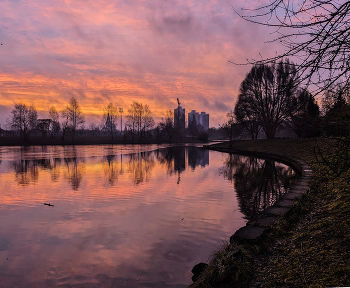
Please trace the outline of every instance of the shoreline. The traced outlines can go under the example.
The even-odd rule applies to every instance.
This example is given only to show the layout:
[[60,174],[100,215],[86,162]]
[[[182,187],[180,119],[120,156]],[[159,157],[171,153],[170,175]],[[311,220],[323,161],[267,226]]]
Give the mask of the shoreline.
[[213,147],[223,146],[226,152],[245,152],[251,155],[272,154],[299,159],[309,165],[314,172],[306,171],[310,186],[297,184],[297,188],[305,191],[288,212],[283,215],[261,235],[257,237],[255,242],[249,244],[238,237],[232,236],[229,243],[215,251],[206,269],[202,270],[198,280],[190,285],[191,288],[232,287],[301,287],[350,286],[350,228],[349,209],[350,195],[347,182],[348,173],[334,180],[328,173],[325,164],[317,159],[316,147],[331,157],[337,157],[328,147],[334,143],[334,139],[320,139],[277,139],[243,140],[222,144],[214,144]]
[[[246,265],[242,259],[242,251],[250,250],[249,257],[256,261],[259,255],[268,245],[271,240],[270,233],[274,226],[286,216],[291,214],[295,206],[302,197],[308,190],[312,175],[312,170],[304,161],[283,155],[272,153],[227,147],[222,146],[221,147],[220,143],[211,145],[203,145],[207,149],[226,153],[247,156],[252,156],[257,158],[273,160],[288,165],[301,176],[291,189],[280,197],[273,205],[268,207],[259,213],[255,218],[248,221],[245,225],[240,228],[230,237],[229,244],[229,248],[225,247],[224,249],[229,251],[225,257],[234,258],[236,267]],[[206,263],[198,263],[192,270],[194,277],[198,280],[191,284],[188,288],[206,287],[210,286],[201,285],[203,280],[202,273],[205,278],[206,269],[210,270],[215,264],[209,262],[209,266],[205,266]],[[242,280],[247,272],[243,270],[235,276],[240,284],[246,285],[245,280]],[[198,267],[204,267],[199,272],[193,273]]]
[[63,140],[59,138],[35,138],[28,141],[21,140],[20,137],[8,137],[0,136],[0,147],[3,146],[49,146],[88,145],[141,145],[164,144],[178,144],[197,143],[201,143],[206,144],[214,142],[221,142],[225,140],[215,140],[201,141],[195,138],[178,138],[171,141],[170,142],[164,139],[160,139],[160,141],[154,138],[148,138],[141,141],[130,141],[130,139],[125,140],[124,138],[118,137],[112,139],[109,137],[83,137],[81,136],[75,137],[74,142],[70,139]]

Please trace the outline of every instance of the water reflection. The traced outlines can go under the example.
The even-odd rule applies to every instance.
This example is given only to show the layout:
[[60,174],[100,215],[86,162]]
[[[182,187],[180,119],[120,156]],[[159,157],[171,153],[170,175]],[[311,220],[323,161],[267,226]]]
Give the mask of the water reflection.
[[192,147],[188,147],[188,164],[192,169],[193,171],[197,166],[201,166],[203,168],[208,165],[209,165],[209,152],[207,149],[201,148]]
[[29,185],[29,184],[37,182],[39,177],[39,171],[38,166],[42,161],[21,160],[17,160],[19,161],[14,161],[12,164],[13,169],[15,173],[15,177],[16,181],[19,185]]
[[[157,151],[157,160],[166,166],[169,175],[176,173],[178,178],[177,183],[178,185],[181,180],[181,173],[185,171],[188,166],[194,171],[200,165],[202,169],[209,164],[209,150],[202,148],[192,146],[176,146],[165,149],[161,149]],[[187,159],[187,164],[185,163]]]
[[[147,150],[142,146],[125,147],[127,153],[122,153],[120,147],[102,146],[94,147],[35,147],[22,149],[14,147],[0,148],[2,160],[0,164],[0,219],[0,259],[9,259],[6,265],[0,266],[0,283],[6,287],[187,287],[191,282],[191,267],[200,262],[206,262],[209,255],[247,221],[247,215],[251,216],[273,198],[268,191],[276,195],[289,185],[289,177],[294,175],[286,166],[267,161],[235,156],[195,147],[173,147]],[[42,203],[52,203],[54,207],[46,206]]]
[[64,176],[68,181],[71,185],[72,189],[76,191],[78,190],[82,181],[83,176],[85,168],[84,162],[83,158],[78,161],[76,157],[73,158],[64,158],[64,162],[67,169],[65,171]]
[[111,186],[114,186],[118,179],[118,176],[121,170],[119,167],[118,163],[116,160],[116,156],[114,155],[108,155],[105,157],[106,161],[104,162],[103,163],[102,168],[104,172],[104,174],[108,182]]
[[244,157],[239,155],[229,154],[224,162],[225,166],[220,169],[220,173],[227,179],[234,184],[238,199],[241,212],[250,220],[260,212],[269,206],[273,205],[275,201],[293,185],[296,179],[297,175],[293,169],[285,165],[273,161],[248,157]]

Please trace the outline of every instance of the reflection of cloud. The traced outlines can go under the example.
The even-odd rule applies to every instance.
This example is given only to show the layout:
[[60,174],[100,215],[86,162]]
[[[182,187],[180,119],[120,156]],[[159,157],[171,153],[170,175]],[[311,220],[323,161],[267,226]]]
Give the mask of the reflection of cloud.
[[[100,146],[67,147],[57,146],[45,147],[9,148],[9,154],[0,168],[7,171],[0,174],[0,182],[6,184],[1,203],[0,218],[6,218],[1,227],[7,241],[3,246],[11,260],[10,265],[0,270],[8,275],[9,287],[43,286],[118,287],[187,287],[191,280],[191,268],[199,262],[205,261],[209,253],[215,249],[222,239],[227,239],[237,225],[239,227],[245,222],[235,218],[231,211],[236,209],[236,195],[232,191],[231,186],[217,177],[217,170],[222,164],[221,153],[199,149],[202,153],[197,153],[191,148],[172,149],[172,153],[164,153],[165,149],[143,154],[141,158],[120,153],[129,153],[147,149],[155,149],[156,145],[147,147],[135,145],[122,148],[110,145]],[[35,157],[40,158],[35,164],[40,171],[39,180],[35,185],[20,187],[14,182],[12,166],[7,167],[7,161],[20,158],[31,162]],[[135,162],[139,160],[143,163],[142,169],[151,167],[152,177],[149,181],[136,186],[128,173],[128,164],[130,159]],[[173,170],[176,155],[180,154],[179,164],[185,164],[186,169],[181,172],[181,186],[174,185],[175,176],[167,175],[167,160]],[[78,190],[72,193],[71,182],[67,182],[68,170],[79,169],[79,165],[84,165],[81,182]],[[121,159],[123,159],[124,175],[120,174],[112,187],[104,169],[110,170],[112,166],[121,170]],[[194,165],[205,165],[205,169],[189,169],[186,149],[192,153]],[[60,177],[53,183],[52,174],[58,169]],[[208,153],[218,156],[210,158],[212,167],[207,167]],[[54,207],[43,206],[45,201],[53,203]],[[154,164],[144,165],[152,160]],[[133,175],[141,175],[139,173],[129,172]],[[158,160],[164,160],[161,165]]]

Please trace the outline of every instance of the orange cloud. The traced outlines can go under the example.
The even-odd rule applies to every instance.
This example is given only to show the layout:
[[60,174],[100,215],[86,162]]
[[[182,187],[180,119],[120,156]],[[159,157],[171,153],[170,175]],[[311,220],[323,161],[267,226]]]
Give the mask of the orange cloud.
[[[101,114],[105,105],[111,101],[125,110],[133,100],[148,104],[158,117],[164,114],[165,109],[175,109],[178,96],[188,111],[195,109],[211,114],[210,125],[215,126],[222,122],[226,113],[234,107],[239,85],[250,66],[233,66],[228,60],[244,63],[247,58],[256,58],[259,53],[274,53],[265,42],[269,32],[235,17],[230,1],[219,3],[213,0],[203,1],[142,1],[78,1],[40,2],[27,0],[17,2],[5,1],[1,4],[3,28],[0,29],[0,39],[3,44],[0,48],[0,102],[4,111],[10,111],[16,102],[34,103],[36,107],[43,115],[47,114],[49,106],[54,105],[60,110],[65,106],[70,97],[76,97],[87,117],[87,122],[95,121]],[[5,115],[0,115],[0,124],[5,124]],[[257,5],[255,0],[249,5]]]

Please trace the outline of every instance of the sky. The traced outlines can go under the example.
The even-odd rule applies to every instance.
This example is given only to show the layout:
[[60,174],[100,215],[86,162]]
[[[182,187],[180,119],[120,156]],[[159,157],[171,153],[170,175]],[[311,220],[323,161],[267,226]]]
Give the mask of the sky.
[[157,123],[167,110],[177,108],[177,97],[188,114],[191,110],[204,111],[210,115],[210,127],[215,127],[224,122],[227,113],[234,108],[240,84],[252,65],[234,65],[228,61],[246,64],[248,59],[258,59],[274,55],[281,49],[276,43],[265,43],[273,38],[271,29],[244,21],[232,9],[251,8],[264,3],[262,1],[214,0],[112,0],[105,1],[76,0],[1,0],[0,5],[0,95],[0,127],[5,127],[6,119],[17,102],[35,106],[41,118],[47,118],[50,106],[55,106],[57,110],[62,110],[72,96],[76,98],[85,116],[87,128],[91,123],[100,124],[104,107],[110,102],[126,111],[133,100],[149,105]]

